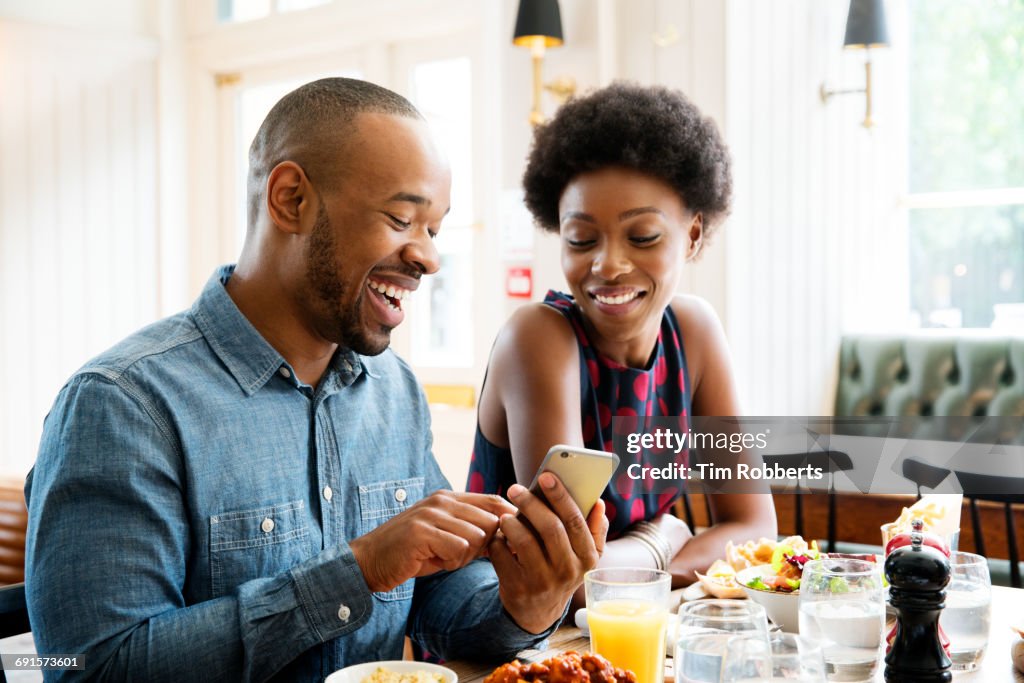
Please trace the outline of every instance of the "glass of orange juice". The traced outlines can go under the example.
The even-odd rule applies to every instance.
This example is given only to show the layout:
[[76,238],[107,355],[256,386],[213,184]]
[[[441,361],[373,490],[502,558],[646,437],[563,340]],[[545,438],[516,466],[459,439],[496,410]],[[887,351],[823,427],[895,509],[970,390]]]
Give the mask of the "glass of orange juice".
[[585,575],[586,604],[592,651],[608,659],[614,666],[633,671],[639,683],[663,683],[665,662],[665,631],[668,619],[668,606],[671,578],[667,572],[641,568],[608,568],[592,570]]

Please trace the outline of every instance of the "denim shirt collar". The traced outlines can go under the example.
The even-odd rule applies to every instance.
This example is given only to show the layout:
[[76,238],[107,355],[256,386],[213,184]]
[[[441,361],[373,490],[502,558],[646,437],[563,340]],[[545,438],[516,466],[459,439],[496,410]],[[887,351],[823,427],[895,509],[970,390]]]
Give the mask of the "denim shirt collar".
[[[242,390],[250,396],[260,390],[272,376],[283,368],[287,368],[292,382],[297,386],[302,385],[284,357],[267,342],[238,308],[224,287],[236,268],[232,264],[219,267],[210,278],[192,308],[192,315],[198,327],[217,356],[223,362]],[[375,378],[379,376],[365,361],[370,360],[360,356],[351,350],[338,347],[320,384],[320,391],[330,393],[341,389],[355,381],[365,369],[367,375]]]

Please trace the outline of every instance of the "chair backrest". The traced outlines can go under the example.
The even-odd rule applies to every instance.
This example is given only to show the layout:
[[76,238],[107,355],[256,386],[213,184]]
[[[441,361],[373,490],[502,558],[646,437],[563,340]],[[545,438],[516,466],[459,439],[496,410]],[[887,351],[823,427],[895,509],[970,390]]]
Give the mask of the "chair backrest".
[[25,543],[27,521],[28,517],[23,489],[25,481],[15,478],[0,478],[0,585],[24,582]]
[[0,588],[0,639],[31,632],[28,616],[24,582]]
[[[12,585],[0,587],[0,639],[31,632],[27,608],[24,582]],[[6,677],[2,667],[0,667],[0,683],[6,683]]]

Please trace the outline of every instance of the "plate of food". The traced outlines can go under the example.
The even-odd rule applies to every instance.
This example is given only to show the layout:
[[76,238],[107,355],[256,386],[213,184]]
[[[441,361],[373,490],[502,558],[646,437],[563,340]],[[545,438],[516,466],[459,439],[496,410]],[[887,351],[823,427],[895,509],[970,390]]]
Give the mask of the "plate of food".
[[331,674],[326,678],[325,683],[458,683],[458,675],[447,667],[424,662],[393,660],[362,663],[346,667]]

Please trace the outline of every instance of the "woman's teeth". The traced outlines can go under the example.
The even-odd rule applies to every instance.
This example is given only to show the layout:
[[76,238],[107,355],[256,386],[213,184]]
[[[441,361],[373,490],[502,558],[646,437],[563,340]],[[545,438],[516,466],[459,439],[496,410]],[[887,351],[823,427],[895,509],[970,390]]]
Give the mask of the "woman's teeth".
[[401,310],[400,306],[400,302],[405,299],[411,294],[411,290],[408,290],[396,287],[392,284],[377,282],[371,280],[367,282],[369,288],[383,295],[385,304],[389,307],[395,310]]
[[635,291],[630,293],[612,297],[608,297],[596,294],[593,297],[600,303],[608,305],[620,305],[634,300],[640,293]]

